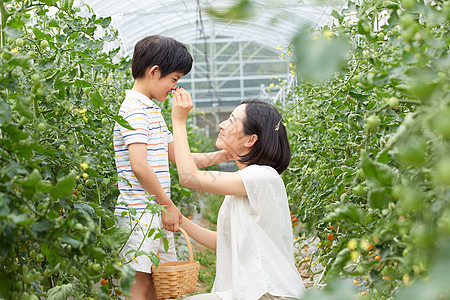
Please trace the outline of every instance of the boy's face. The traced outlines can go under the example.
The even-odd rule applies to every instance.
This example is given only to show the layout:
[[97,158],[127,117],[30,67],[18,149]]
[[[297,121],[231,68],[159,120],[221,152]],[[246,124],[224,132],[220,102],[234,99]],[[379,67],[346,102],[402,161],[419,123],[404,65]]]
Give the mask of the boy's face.
[[164,102],[168,96],[168,94],[174,90],[178,81],[184,74],[180,72],[174,72],[170,73],[164,77],[161,77],[160,71],[158,70],[155,75],[151,81],[151,85],[150,89],[151,95],[151,99],[156,99],[157,101]]

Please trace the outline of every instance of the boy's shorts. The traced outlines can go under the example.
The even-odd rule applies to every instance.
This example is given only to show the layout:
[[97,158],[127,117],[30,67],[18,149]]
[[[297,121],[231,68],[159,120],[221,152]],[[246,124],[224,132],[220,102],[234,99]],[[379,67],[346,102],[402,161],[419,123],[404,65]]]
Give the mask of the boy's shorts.
[[[136,223],[138,224],[120,253],[119,252],[119,257],[125,261],[129,261],[136,253],[131,253],[125,256],[126,253],[131,250],[137,250],[148,230],[149,226],[156,229],[161,228],[161,217],[158,215],[153,215],[150,213],[144,213],[141,218],[139,213],[133,217],[132,223],[130,226],[130,219],[128,216],[122,217],[118,217],[117,225],[130,228],[133,228]],[[163,239],[159,238],[155,240],[153,238],[155,234],[151,237],[147,237],[138,251],[152,252],[156,254],[159,253],[160,262],[176,261],[177,257],[175,249],[174,238],[173,232],[163,230],[169,242],[169,249],[165,253]],[[138,256],[128,264],[133,270],[146,273],[151,273],[151,267],[153,264],[145,254]],[[135,221],[140,218],[139,222]]]

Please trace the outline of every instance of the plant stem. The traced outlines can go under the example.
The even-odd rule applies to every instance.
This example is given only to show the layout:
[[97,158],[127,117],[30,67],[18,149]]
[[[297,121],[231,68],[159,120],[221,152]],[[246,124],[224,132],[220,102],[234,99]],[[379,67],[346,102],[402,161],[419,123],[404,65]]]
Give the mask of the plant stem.
[[[95,178],[97,192],[98,198],[98,203],[100,207],[102,203],[101,202],[100,191],[97,178]],[[100,217],[99,216],[98,232],[99,233],[101,233],[101,226],[102,218]]]

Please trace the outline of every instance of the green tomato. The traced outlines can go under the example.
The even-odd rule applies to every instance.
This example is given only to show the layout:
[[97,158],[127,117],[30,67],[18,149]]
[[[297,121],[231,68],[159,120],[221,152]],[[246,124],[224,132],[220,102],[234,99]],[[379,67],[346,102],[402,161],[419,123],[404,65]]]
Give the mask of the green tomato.
[[399,104],[399,102],[398,98],[394,97],[392,97],[387,100],[388,104],[391,108],[397,108]]
[[34,73],[34,74],[31,75],[31,78],[33,82],[39,82],[41,78],[39,74]]
[[19,38],[15,41],[16,45],[16,46],[20,47],[24,46],[25,43],[23,39]]
[[28,299],[31,300],[39,300],[40,299],[37,295],[33,294],[31,294]]
[[80,145],[78,149],[80,151],[85,151],[86,149],[84,145]]
[[100,264],[98,263],[94,263],[92,266],[92,270],[96,272],[99,272],[101,269],[102,268]]
[[27,122],[28,124],[30,120],[28,118],[24,117],[22,117],[19,122],[18,124],[19,126],[23,126],[27,124]]
[[73,265],[69,267],[69,271],[68,269],[69,274],[74,275],[77,273],[77,269],[75,265],[74,267]]
[[12,271],[17,271],[19,269],[20,265],[18,262],[14,261],[9,267]]
[[65,145],[63,144],[61,144],[59,148],[61,151],[65,152],[67,150]]
[[40,87],[38,89],[37,87],[36,94],[36,95],[41,97],[45,95],[45,91]]
[[22,214],[26,214],[30,212],[30,211],[29,207],[24,204],[22,204],[19,209],[20,213]]
[[7,60],[11,59],[13,55],[12,53],[8,51],[4,51],[2,54],[2,58],[6,60]]
[[53,273],[51,269],[50,268],[46,268],[44,271],[44,276],[46,277],[50,277],[52,274]]
[[42,132],[46,130],[47,128],[47,124],[45,122],[41,122],[37,125],[37,129]]
[[68,264],[68,261],[66,260],[61,260],[60,263],[61,270],[65,270]]
[[414,24],[414,18],[411,14],[407,13],[404,13],[400,18],[400,22],[403,26],[404,28],[408,28]]
[[106,118],[102,118],[101,122],[103,126],[104,125],[107,125],[108,123],[108,119]]
[[450,158],[446,158],[439,162],[436,169],[436,175],[438,182],[442,183],[446,185],[450,185]]
[[31,250],[30,254],[29,254],[31,258],[36,258],[37,256],[37,254],[36,250],[32,249],[34,250]]
[[430,120],[430,124],[433,129],[437,131],[437,133],[448,139],[450,138],[450,108],[446,108],[441,110]]
[[43,40],[40,42],[40,46],[43,48],[49,47],[48,46],[49,44],[47,40]]
[[370,115],[366,120],[366,123],[369,129],[369,130],[373,130],[377,129],[381,122],[378,116],[374,115]]
[[365,191],[363,186],[362,185],[358,185],[352,188],[353,195],[354,194],[358,196],[360,196],[364,195]]
[[34,277],[32,273],[28,272],[24,272],[23,275],[23,281],[26,283],[31,283],[34,279]]
[[16,290],[20,292],[23,290],[23,282],[19,280],[20,281],[15,282],[15,283],[14,285]]
[[76,223],[74,226],[74,230],[76,230],[80,231],[84,230],[84,226],[80,223]]
[[41,253],[39,255],[38,253],[37,259],[36,257],[37,262],[43,262],[45,259],[45,255]]
[[411,9],[412,8],[416,5],[416,1],[414,0],[402,0],[401,3],[403,7],[403,8],[407,9]]
[[82,192],[84,189],[84,184],[83,186],[80,182],[80,185],[79,183],[77,187],[78,191]]
[[401,198],[403,194],[403,187],[399,185],[397,185],[392,188],[391,196],[392,194],[393,198],[397,200]]
[[90,179],[87,179],[85,183],[88,188],[92,187],[93,185],[94,187],[95,181],[89,178]]
[[36,271],[36,272],[33,273],[33,281],[37,281],[40,280],[41,276],[41,273]]

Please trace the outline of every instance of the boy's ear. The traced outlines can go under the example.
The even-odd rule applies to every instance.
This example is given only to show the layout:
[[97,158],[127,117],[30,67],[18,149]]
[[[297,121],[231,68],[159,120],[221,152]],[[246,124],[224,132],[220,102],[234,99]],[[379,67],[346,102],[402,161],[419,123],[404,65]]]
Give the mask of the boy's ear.
[[252,134],[249,138],[245,143],[246,148],[247,147],[251,147],[255,144],[258,139],[258,136],[256,134]]
[[153,66],[148,68],[147,70],[147,74],[151,79],[156,78],[156,76],[159,70],[159,66],[157,65],[153,65]]

